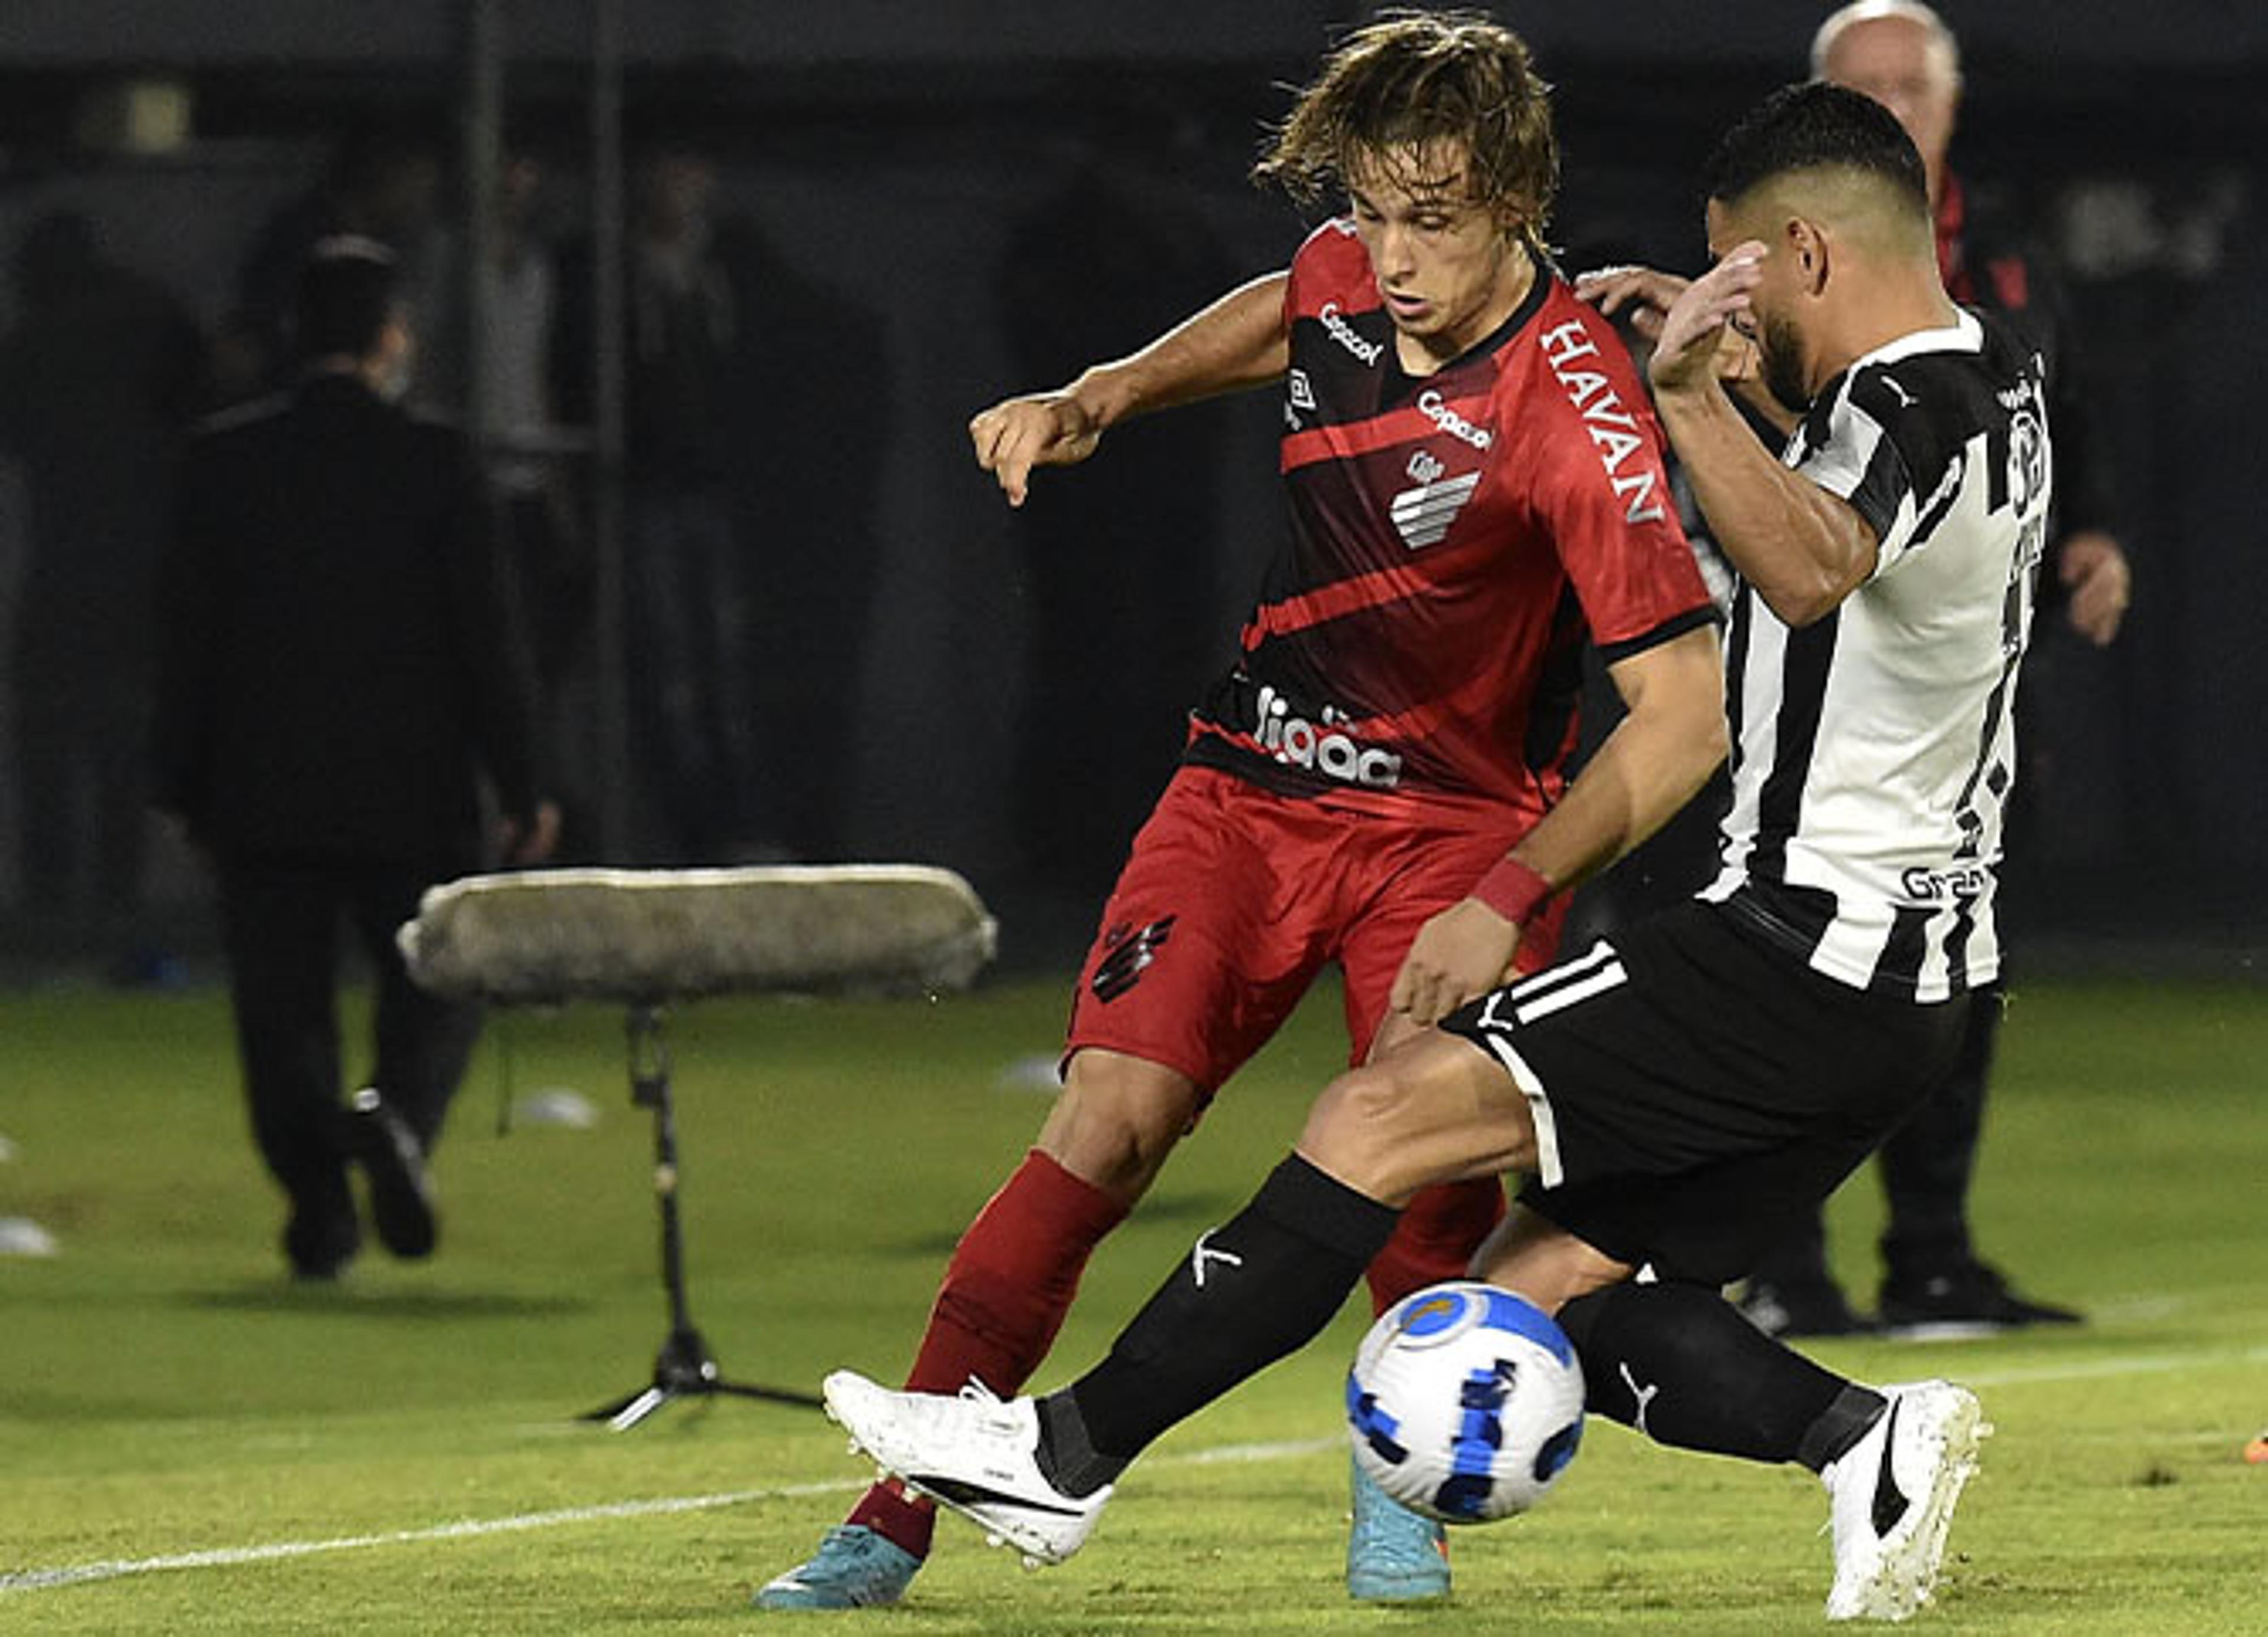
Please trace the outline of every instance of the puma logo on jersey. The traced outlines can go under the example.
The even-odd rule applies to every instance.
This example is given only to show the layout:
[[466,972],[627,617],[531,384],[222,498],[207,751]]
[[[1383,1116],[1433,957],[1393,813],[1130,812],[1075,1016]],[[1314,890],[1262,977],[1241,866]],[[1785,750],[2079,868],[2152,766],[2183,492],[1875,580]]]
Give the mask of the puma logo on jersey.
[[1419,486],[1395,495],[1389,503],[1390,518],[1407,547],[1413,551],[1434,544],[1443,539],[1476,486],[1481,473],[1475,472],[1439,481],[1420,482]]
[[[1546,361],[1583,421],[1616,495],[1626,501],[1625,521],[1631,524],[1662,521],[1667,514],[1657,489],[1660,473],[1636,415],[1627,408],[1604,372],[1575,367],[1580,360],[1600,356],[1600,348],[1580,319],[1569,319],[1538,336]],[[1634,454],[1641,458],[1633,469],[1625,473],[1621,467]]]

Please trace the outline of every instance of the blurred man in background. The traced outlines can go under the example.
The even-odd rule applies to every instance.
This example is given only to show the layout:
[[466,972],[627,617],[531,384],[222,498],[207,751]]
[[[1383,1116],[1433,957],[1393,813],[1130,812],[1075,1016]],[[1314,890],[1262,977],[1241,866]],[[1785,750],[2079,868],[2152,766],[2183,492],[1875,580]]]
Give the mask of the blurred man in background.
[[[572,440],[560,423],[554,385],[554,349],[560,299],[556,253],[542,227],[544,165],[528,141],[517,136],[504,145],[495,181],[488,260],[476,270],[467,264],[479,239],[450,227],[437,233],[428,307],[416,316],[419,357],[409,403],[461,424],[487,441],[481,451],[506,566],[530,647],[547,766],[566,778],[582,763],[569,751],[589,716],[588,701],[573,698],[572,681],[589,672],[594,570],[588,532],[576,510],[566,461]],[[474,278],[479,280],[482,334],[475,334]],[[484,400],[485,424],[474,425],[475,398]]]
[[743,231],[717,210],[718,165],[703,143],[671,132],[643,140],[631,172],[622,311],[603,316],[592,310],[591,242],[571,246],[563,271],[554,354],[564,419],[586,426],[594,419],[596,379],[592,367],[602,324],[619,327],[625,371],[623,589],[635,767],[647,801],[648,850],[671,864],[777,862],[770,839],[755,833],[762,752],[755,732],[750,607],[757,576],[736,532],[733,488],[736,470],[750,458],[743,436],[752,403],[773,385],[764,371],[764,304],[746,276]]
[[442,171],[439,143],[418,124],[365,120],[340,134],[313,185],[277,206],[257,231],[239,269],[237,292],[216,348],[217,387],[223,401],[232,401],[291,383],[302,354],[292,331],[298,275],[313,246],[328,238],[356,235],[384,246],[396,259],[395,284],[405,309],[424,312],[431,282],[429,267]]
[[[2115,637],[2130,598],[2131,570],[2110,526],[2107,476],[2094,430],[2094,412],[2051,266],[1947,165],[1962,85],[1957,42],[1940,16],[1917,0],[1857,0],[1830,15],[1814,38],[1811,63],[1814,77],[1863,92],[1890,108],[1916,143],[1926,170],[1941,275],[1955,300],[2000,313],[2047,358],[2056,459],[2055,510],[2042,606],[2089,644],[2106,645]],[[1972,1006],[1959,1064],[1945,1085],[1883,1148],[1880,1160],[1889,1216],[1881,1245],[1885,1266],[1877,1321],[1889,1332],[1925,1337],[2078,1321],[2074,1310],[2023,1296],[1974,1251],[1966,1215],[1989,1077],[2005,1002],[2004,978]],[[1808,1231],[1779,1247],[1759,1266],[1743,1294],[1743,1310],[1770,1333],[1793,1335],[1836,1334],[1866,1327],[1827,1269],[1823,1230],[1815,1218]],[[2017,819],[2035,801],[2036,752],[2027,752],[2018,782]]]
[[[162,588],[157,740],[160,805],[180,817],[215,866],[242,1069],[257,1142],[290,1207],[283,1248],[297,1278],[335,1278],[361,1244],[348,1164],[364,1165],[379,1239],[398,1256],[430,1253],[437,1233],[424,1166],[478,1032],[478,1009],[424,994],[410,981],[394,939],[426,887],[487,863],[483,781],[502,809],[504,848],[512,863],[541,862],[556,838],[558,811],[539,794],[530,688],[472,453],[456,433],[411,419],[392,401],[407,378],[411,344],[390,252],[366,239],[320,240],[301,273],[295,315],[306,371],[291,391],[233,410],[202,429],[187,452]],[[373,1084],[342,1108],[335,995],[341,920],[349,921],[377,979]]]
[[104,256],[87,217],[62,210],[38,218],[26,232],[14,255],[18,319],[0,341],[0,452],[21,459],[30,512],[10,650],[21,907],[49,932],[69,921],[128,951],[143,878],[151,613],[165,527],[165,479],[204,390],[204,341],[181,304],[157,283]]

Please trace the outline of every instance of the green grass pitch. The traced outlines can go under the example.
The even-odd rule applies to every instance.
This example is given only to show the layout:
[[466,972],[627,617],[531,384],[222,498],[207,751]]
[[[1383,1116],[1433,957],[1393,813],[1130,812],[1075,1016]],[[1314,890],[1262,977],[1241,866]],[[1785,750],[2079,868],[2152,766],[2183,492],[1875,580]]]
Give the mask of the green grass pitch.
[[[794,1630],[827,1619],[752,1611],[748,1589],[803,1557],[865,1476],[816,1412],[726,1398],[680,1404],[623,1435],[575,1418],[644,1382],[665,1331],[646,1116],[629,1105],[621,1013],[597,1006],[497,1017],[436,1164],[446,1213],[437,1259],[405,1266],[372,1248],[336,1290],[289,1288],[275,1245],[278,1210],[250,1149],[220,998],[52,991],[0,995],[0,1215],[33,1216],[60,1238],[55,1258],[0,1259],[0,1633],[578,1633]],[[1977,1386],[1999,1428],[1955,1526],[1951,1579],[1922,1630],[2139,1637],[2268,1632],[2268,1470],[2240,1457],[2268,1420],[2266,991],[2257,986],[2040,980],[2015,999],[1975,1208],[1984,1246],[2039,1294],[2083,1304],[2094,1321],[2077,1332],[1928,1347],[1864,1340],[1819,1347],[1828,1362],[1872,1381],[1949,1373]],[[1823,1498],[1807,1474],[1664,1451],[1599,1422],[1558,1492],[1532,1516],[1457,1538],[1455,1603],[1390,1616],[1350,1605],[1340,1586],[1345,1464],[1337,1383],[1367,1312],[1351,1303],[1330,1336],[1178,1430],[1130,1476],[1086,1553],[1058,1570],[1027,1574],[954,1520],[906,1606],[836,1619],[843,1629],[913,1634],[1463,1631],[1775,1633],[1818,1626],[1829,1566]],[[809,1390],[835,1365],[902,1370],[952,1239],[1037,1128],[1045,1096],[1007,1070],[1054,1047],[1065,997],[1059,984],[1019,982],[933,1002],[703,1002],[671,1015],[692,1311],[728,1377]],[[1041,1386],[1087,1363],[1197,1230],[1232,1210],[1282,1150],[1339,1056],[1336,994],[1320,994],[1212,1111],[1135,1221],[1101,1251]],[[580,1089],[603,1112],[597,1129],[496,1128],[504,1095],[556,1083]],[[1871,1293],[1877,1192],[1865,1177],[1835,1205],[1836,1256],[1856,1292]]]

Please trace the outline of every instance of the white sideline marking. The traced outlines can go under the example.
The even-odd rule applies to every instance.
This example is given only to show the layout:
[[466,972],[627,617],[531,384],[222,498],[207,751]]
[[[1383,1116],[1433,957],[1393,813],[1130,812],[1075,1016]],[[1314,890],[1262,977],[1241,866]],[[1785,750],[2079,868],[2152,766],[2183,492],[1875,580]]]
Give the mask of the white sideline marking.
[[2268,1362],[2268,1347],[2257,1347],[2224,1354],[2152,1354],[2075,1361],[2064,1364],[2021,1367],[1998,1371],[1962,1372],[1960,1378],[1963,1384],[1977,1386],[2016,1385],[2161,1373],[2172,1370]]
[[[428,1527],[311,1540],[274,1542],[255,1545],[217,1548],[135,1560],[110,1560],[0,1574],[0,1594],[43,1589],[174,1570],[238,1567],[351,1550],[476,1538],[585,1523],[698,1511],[756,1501],[864,1491],[871,1478],[802,1483],[768,1488],[600,1504],[483,1519],[468,1519]],[[1147,1464],[1155,1466],[1269,1461],[1322,1451],[1338,1446],[1343,1440],[1334,1438],[1232,1445],[1160,1457]]]
[[[0,1573],[0,1596],[174,1570],[237,1567],[350,1550],[475,1538],[593,1522],[699,1511],[755,1501],[862,1491],[871,1480],[864,1478],[802,1483],[770,1488],[600,1504],[318,1540],[273,1542],[257,1545],[217,1548],[154,1557]],[[1964,1374],[1963,1382],[1977,1386],[2012,1385],[2158,1373],[2200,1366],[2268,1362],[2268,1346],[2218,1354],[2132,1355]],[[1269,1461],[1321,1452],[1343,1442],[1336,1438],[1236,1444],[1160,1457],[1148,1463],[1149,1467]]]

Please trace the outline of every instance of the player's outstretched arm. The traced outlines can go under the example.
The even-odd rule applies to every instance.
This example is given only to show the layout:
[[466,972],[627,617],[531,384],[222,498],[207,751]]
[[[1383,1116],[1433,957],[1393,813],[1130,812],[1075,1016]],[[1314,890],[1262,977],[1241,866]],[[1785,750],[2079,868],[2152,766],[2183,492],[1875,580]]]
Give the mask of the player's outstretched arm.
[[1012,507],[1023,504],[1034,467],[1077,464],[1093,453],[1105,430],[1129,417],[1218,395],[1279,378],[1289,365],[1289,337],[1283,310],[1288,275],[1278,271],[1238,287],[1129,356],[1090,368],[1064,389],[1011,398],[980,413],[968,424],[975,457],[981,469],[993,473]]
[[1415,936],[1391,991],[1390,1006],[1415,1024],[1430,1024],[1509,979],[1523,923],[1551,896],[1574,888],[1653,834],[1699,789],[1724,756],[1723,670],[1715,627],[1691,629],[1615,663],[1609,672],[1629,708],[1558,802],[1467,898],[1429,919]]

